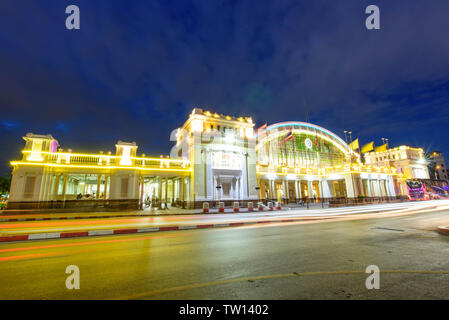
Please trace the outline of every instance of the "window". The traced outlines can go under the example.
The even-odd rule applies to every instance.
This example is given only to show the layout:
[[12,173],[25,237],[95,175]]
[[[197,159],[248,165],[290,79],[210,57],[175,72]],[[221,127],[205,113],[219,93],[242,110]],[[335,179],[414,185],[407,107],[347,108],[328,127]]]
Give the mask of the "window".
[[218,152],[214,154],[213,159],[213,166],[214,168],[223,169],[232,169],[237,170],[241,169],[241,165],[240,161],[239,156],[233,153],[225,152]]

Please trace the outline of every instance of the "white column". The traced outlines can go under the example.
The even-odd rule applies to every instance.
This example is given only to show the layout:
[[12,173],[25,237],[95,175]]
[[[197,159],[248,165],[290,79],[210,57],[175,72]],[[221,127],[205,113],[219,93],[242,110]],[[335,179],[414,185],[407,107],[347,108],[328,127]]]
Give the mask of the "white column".
[[213,189],[214,199],[212,200],[217,200],[220,198],[218,197],[219,189],[216,187],[218,186],[217,181],[217,176],[213,176]]
[[298,184],[299,186],[299,181],[297,180],[295,180],[295,198],[298,199],[299,199],[299,189]]
[[66,174],[64,174],[63,177],[63,187],[62,194],[62,198],[65,202],[65,198],[67,186],[68,175]]
[[60,174],[58,172],[55,177],[55,180],[53,188],[53,197],[52,195],[53,200],[57,200],[58,191],[59,187]]
[[275,199],[274,180],[269,180],[270,192],[270,199]]
[[240,179],[238,176],[236,179],[236,195],[235,199],[238,200],[240,199],[240,188],[241,186]]
[[308,199],[313,198],[313,188],[312,181],[308,180],[307,183],[308,191],[307,189],[308,193],[308,198],[310,198]]
[[322,187],[323,197],[326,198],[330,198],[332,197],[329,187],[328,181],[326,180],[322,180]]
[[99,199],[100,192],[101,180],[101,176],[102,176],[101,174],[97,174],[97,186],[96,195],[96,199]]
[[351,174],[349,174],[349,175],[345,177],[346,191],[347,196],[348,198],[352,198],[355,197],[354,185],[353,180]]

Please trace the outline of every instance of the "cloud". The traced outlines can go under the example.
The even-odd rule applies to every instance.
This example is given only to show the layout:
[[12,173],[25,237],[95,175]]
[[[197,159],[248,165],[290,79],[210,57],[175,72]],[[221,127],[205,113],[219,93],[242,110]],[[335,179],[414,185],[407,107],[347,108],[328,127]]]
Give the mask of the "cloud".
[[[170,149],[169,133],[183,123],[194,106],[203,106],[220,113],[252,116],[258,123],[305,119],[308,112],[310,120],[341,135],[344,130],[351,130],[364,141],[389,136],[391,142],[424,146],[431,143],[444,151],[449,151],[449,143],[445,137],[449,96],[449,44],[446,33],[449,28],[449,2],[437,0],[424,4],[419,1],[409,1],[405,4],[388,1],[376,1],[381,10],[381,30],[369,31],[365,28],[365,7],[371,3],[367,1],[349,0],[344,2],[283,0],[277,1],[218,1],[156,0],[148,2],[112,1],[77,1],[81,11],[81,31],[65,30],[65,3],[50,1],[8,1],[0,2],[0,39],[4,49],[0,53],[0,103],[3,117],[12,123],[23,124],[1,137],[4,146],[16,146],[25,132],[52,133],[66,147],[95,151],[112,149],[117,139],[136,141],[140,150],[148,154],[168,153]],[[11,154],[5,154],[3,162],[10,160]]]

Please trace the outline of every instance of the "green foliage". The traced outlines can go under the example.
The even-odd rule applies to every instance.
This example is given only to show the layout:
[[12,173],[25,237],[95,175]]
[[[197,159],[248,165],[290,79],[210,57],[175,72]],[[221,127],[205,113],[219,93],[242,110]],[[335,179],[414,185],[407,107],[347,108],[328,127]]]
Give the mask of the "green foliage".
[[7,176],[9,177],[0,177],[0,194],[9,194],[11,182],[11,175]]

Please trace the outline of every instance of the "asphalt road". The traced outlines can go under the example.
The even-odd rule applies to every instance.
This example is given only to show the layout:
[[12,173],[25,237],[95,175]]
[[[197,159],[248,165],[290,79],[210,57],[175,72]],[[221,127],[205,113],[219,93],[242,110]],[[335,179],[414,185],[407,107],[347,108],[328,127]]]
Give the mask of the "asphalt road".
[[[376,219],[296,222],[221,229],[197,230],[72,239],[7,243],[0,244],[0,299],[449,299],[449,237],[435,233],[436,226],[449,224],[449,211],[443,211]],[[381,269],[380,289],[366,290],[365,283],[367,276],[364,272],[367,265],[376,265]],[[80,290],[68,290],[65,285],[67,265],[77,265],[80,270]]]

